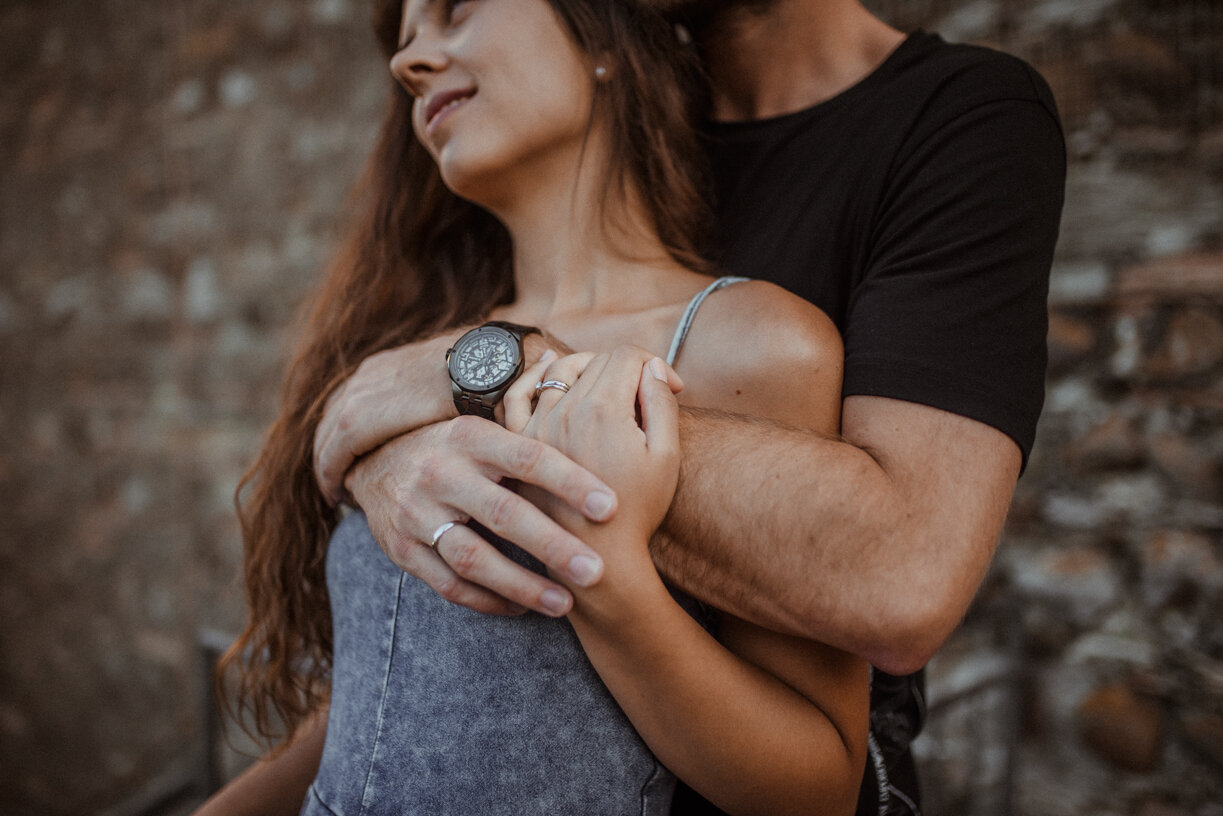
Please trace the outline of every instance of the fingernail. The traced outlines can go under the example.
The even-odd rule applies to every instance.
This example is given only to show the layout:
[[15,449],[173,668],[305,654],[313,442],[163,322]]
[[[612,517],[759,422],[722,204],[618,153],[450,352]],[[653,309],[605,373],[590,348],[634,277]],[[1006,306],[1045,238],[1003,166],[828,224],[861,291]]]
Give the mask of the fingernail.
[[655,357],[648,364],[650,372],[655,378],[666,383],[668,379],[664,366],[665,364],[661,358]]
[[586,587],[593,585],[601,577],[602,563],[600,559],[586,555],[576,555],[570,561],[568,567],[569,574],[573,581],[581,586]]
[[543,363],[547,363],[557,359],[558,355],[553,349],[548,349],[539,357],[539,362]]
[[610,514],[614,505],[614,497],[609,493],[602,491],[593,491],[587,495],[585,503],[585,510],[586,514],[591,520],[600,521],[605,520]]
[[569,608],[570,602],[568,594],[561,590],[555,589],[548,589],[541,593],[540,602],[546,611],[555,616],[560,616],[566,614]]

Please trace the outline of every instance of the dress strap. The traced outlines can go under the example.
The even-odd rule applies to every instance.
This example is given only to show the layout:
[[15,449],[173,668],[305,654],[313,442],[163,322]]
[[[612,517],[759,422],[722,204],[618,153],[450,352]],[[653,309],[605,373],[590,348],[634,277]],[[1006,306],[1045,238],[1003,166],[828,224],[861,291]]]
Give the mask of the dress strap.
[[724,276],[714,281],[691,299],[676,329],[667,357],[667,363],[673,366],[676,358],[686,339],[692,322],[699,308],[707,296],[717,290],[729,285],[750,280],[744,277]]

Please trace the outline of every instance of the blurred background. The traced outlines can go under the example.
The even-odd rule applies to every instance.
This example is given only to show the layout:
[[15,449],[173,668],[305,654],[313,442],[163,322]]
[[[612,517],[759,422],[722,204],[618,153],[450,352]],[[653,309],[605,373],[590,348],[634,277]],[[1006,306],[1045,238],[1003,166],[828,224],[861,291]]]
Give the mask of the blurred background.
[[[159,0],[1,0],[0,9],[0,550],[0,813],[158,816],[183,813],[243,760],[216,735],[206,678],[213,651],[241,626],[240,546],[230,497],[269,420],[296,309],[327,259],[346,194],[370,145],[389,78],[370,37],[363,0]],[[1032,61],[1051,82],[1063,113],[1071,162],[1062,238],[1053,275],[1047,403],[1035,452],[1021,483],[994,567],[964,626],[930,667],[931,724],[919,742],[930,814],[1223,815],[1223,87],[1223,4],[1215,0],[874,0],[867,4],[893,23],[1006,49]]]

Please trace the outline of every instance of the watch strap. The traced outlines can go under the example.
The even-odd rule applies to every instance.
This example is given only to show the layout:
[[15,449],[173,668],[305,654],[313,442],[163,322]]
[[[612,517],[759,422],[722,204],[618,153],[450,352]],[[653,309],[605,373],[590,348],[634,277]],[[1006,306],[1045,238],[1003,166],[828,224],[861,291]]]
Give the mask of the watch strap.
[[456,408],[460,415],[472,415],[491,420],[495,418],[494,412],[496,403],[488,404],[479,395],[463,390],[456,384],[452,383],[452,392]]
[[493,326],[504,329],[517,337],[520,342],[530,333],[543,333],[536,327],[530,326],[504,321],[487,321],[481,326]]

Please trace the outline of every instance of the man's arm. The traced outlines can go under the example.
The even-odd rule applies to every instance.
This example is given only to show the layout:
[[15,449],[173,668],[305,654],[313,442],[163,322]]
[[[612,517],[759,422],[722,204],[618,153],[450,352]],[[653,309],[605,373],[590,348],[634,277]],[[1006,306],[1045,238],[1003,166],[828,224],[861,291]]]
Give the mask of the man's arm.
[[1021,451],[1009,437],[982,423],[923,405],[876,397],[855,396],[845,399],[840,441],[744,416],[694,410],[684,411],[680,428],[684,453],[679,489],[662,532],[653,542],[652,555],[665,577],[694,596],[768,628],[812,638],[863,656],[885,671],[901,675],[921,667],[959,623],[987,569],[1020,470]]
[[[774,630],[805,636],[862,655],[887,672],[902,673],[924,664],[960,620],[988,566],[1020,468],[1020,450],[1005,434],[973,420],[910,402],[855,395],[844,402],[840,441],[774,423],[731,414],[685,409],[680,423],[685,458],[676,503],[652,549],[660,570],[671,582],[717,607]],[[486,612],[510,613],[524,607],[554,615],[567,612],[573,598],[562,586],[509,563],[465,528],[447,534],[441,555],[426,546],[431,530],[458,512],[474,517],[560,570],[589,549],[498,481],[504,476],[531,481],[580,509],[600,481],[556,451],[482,420],[428,426],[375,449],[349,471],[348,487],[368,516],[372,531],[392,560],[452,601]],[[376,390],[384,371],[359,372],[355,394],[370,394],[359,402],[335,401],[329,441],[320,447],[324,464],[379,442],[363,418],[371,408],[392,398]],[[393,349],[379,363],[439,371],[436,348]],[[611,516],[586,510],[592,521]]]
[[[463,330],[378,353],[365,360],[330,400],[315,436],[314,468],[322,493],[335,503],[347,491],[364,511],[377,542],[397,566],[423,581],[445,599],[488,614],[516,614],[528,609],[552,616],[565,615],[573,605],[569,589],[511,561],[462,523],[448,530],[436,548],[428,546],[434,533],[445,522],[475,520],[491,531],[517,543],[555,572],[584,587],[599,581],[603,564],[597,553],[516,493],[513,482],[532,484],[559,498],[595,522],[610,518],[616,510],[616,494],[600,480],[553,448],[478,417],[457,417],[444,364],[446,350]],[[526,357],[538,365],[566,348],[550,335],[532,333],[525,339]]]

